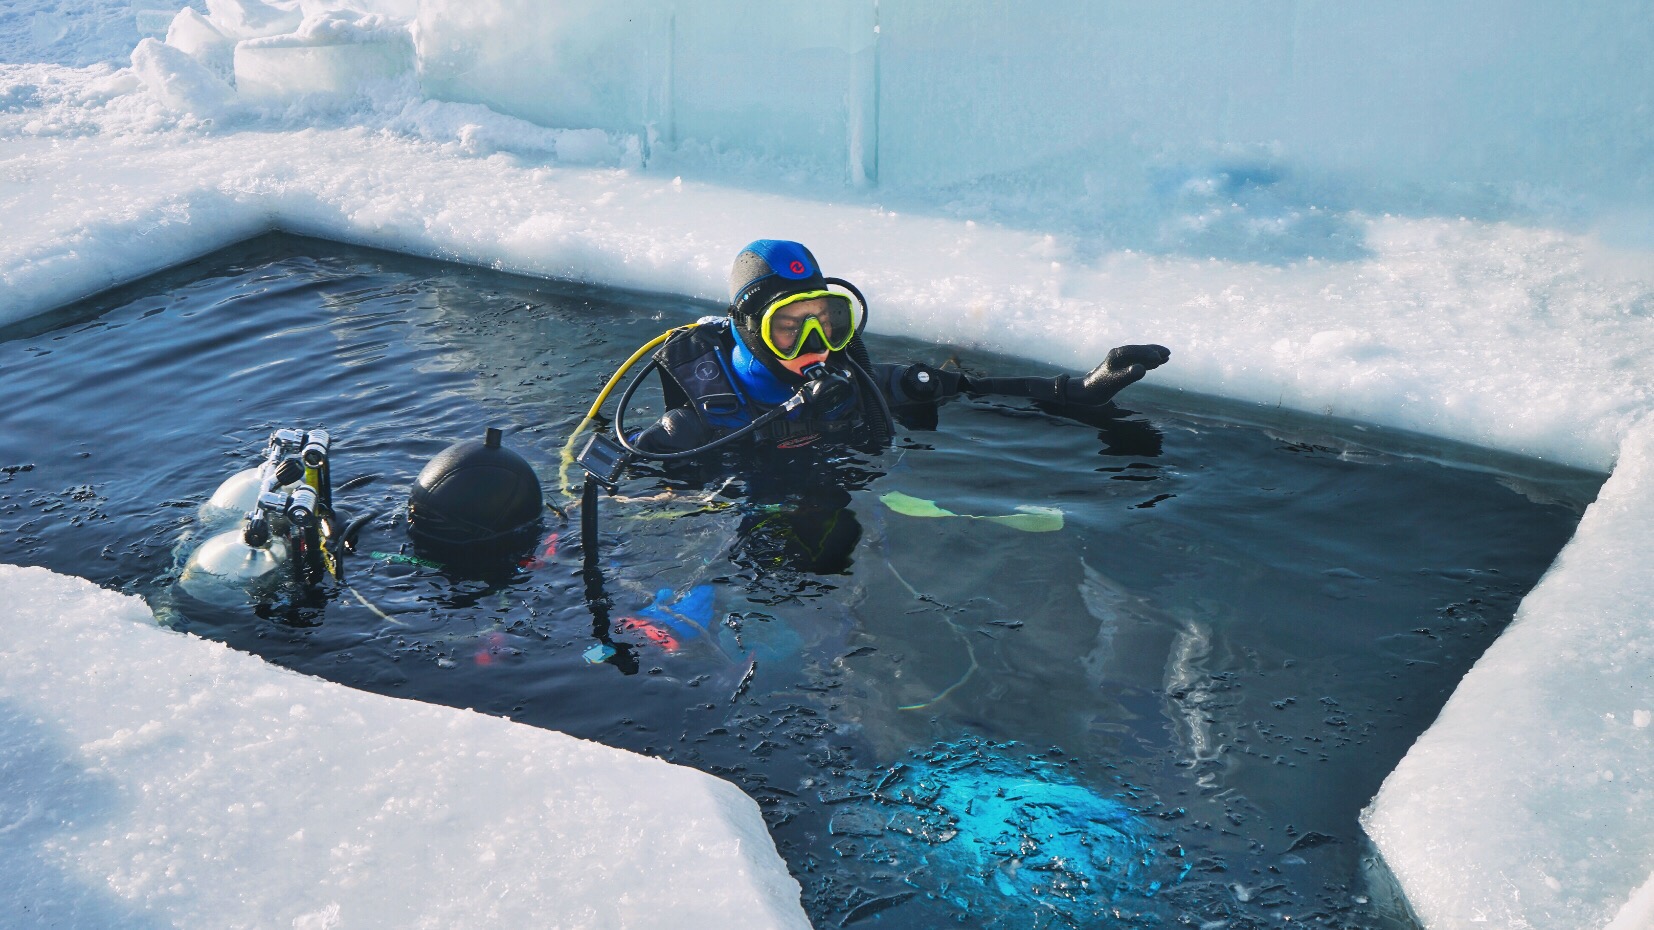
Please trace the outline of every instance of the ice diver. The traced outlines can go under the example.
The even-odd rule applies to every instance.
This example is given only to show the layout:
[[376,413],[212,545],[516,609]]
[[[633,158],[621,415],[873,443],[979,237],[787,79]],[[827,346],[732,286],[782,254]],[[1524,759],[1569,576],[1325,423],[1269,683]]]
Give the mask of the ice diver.
[[1104,361],[1084,376],[1026,377],[985,377],[919,363],[873,363],[861,338],[867,315],[866,300],[854,284],[825,275],[810,250],[796,241],[765,239],[750,243],[737,255],[730,273],[730,303],[724,317],[709,317],[667,333],[659,342],[649,367],[660,372],[667,410],[657,423],[633,432],[617,424],[616,439],[630,456],[661,459],[688,458],[742,435],[751,443],[784,449],[804,447],[825,439],[849,439],[856,428],[865,427],[889,439],[897,420],[910,428],[934,428],[936,406],[958,395],[1024,397],[1063,414],[1083,416],[1107,409],[1115,395],[1170,359],[1169,349],[1159,345],[1126,345],[1111,349]]
[[[958,395],[1030,398],[1046,410],[1090,422],[1113,411],[1113,396],[1169,360],[1171,351],[1160,345],[1127,345],[1111,349],[1104,361],[1084,376],[986,377],[920,363],[873,363],[862,339],[868,304],[859,289],[844,279],[825,276],[812,251],[797,241],[760,239],[738,252],[729,275],[730,302],[723,316],[709,316],[667,332],[639,349],[615,372],[564,449],[564,487],[576,439],[594,421],[608,395],[637,362],[652,351],[651,360],[623,392],[613,426],[613,443],[598,434],[579,459],[590,475],[612,490],[630,459],[637,458],[673,462],[707,458],[706,454],[743,438],[751,448],[774,450],[748,468],[750,490],[771,489],[774,500],[748,500],[766,508],[750,521],[755,529],[775,529],[775,505],[800,496],[786,492],[787,474],[819,475],[821,458],[810,454],[818,443],[847,443],[869,437],[877,446],[892,438],[897,422],[910,429],[934,429],[939,405]],[[825,518],[805,521],[796,532],[772,533],[807,573],[846,564],[860,532],[853,519],[840,520],[836,514],[849,500],[840,488],[836,507],[808,509],[831,512]],[[640,429],[628,428],[623,417],[641,383],[658,370],[667,409],[657,422]],[[595,491],[589,482],[587,500],[595,510]],[[760,535],[742,530],[743,545]]]
[[[892,439],[897,424],[919,430],[936,428],[938,406],[959,395],[1027,398],[1051,412],[1092,423],[1116,413],[1113,396],[1169,360],[1171,352],[1161,345],[1126,345],[1111,350],[1103,362],[1083,376],[987,377],[921,363],[873,363],[861,337],[867,321],[867,301],[853,283],[826,275],[809,249],[797,241],[765,239],[750,243],[737,254],[729,276],[730,301],[725,313],[670,330],[636,351],[613,375],[564,449],[564,488],[578,437],[595,422],[607,397],[643,357],[651,360],[622,393],[611,439],[598,434],[577,459],[589,474],[582,509],[582,539],[596,540],[597,485],[613,490],[632,459],[700,465],[717,471],[722,463],[708,453],[744,442],[739,470],[747,476],[746,502],[731,557],[756,569],[765,596],[796,597],[812,578],[845,572],[861,534],[844,486],[858,481],[823,451],[867,441],[878,447]],[[666,410],[657,422],[635,429],[624,421],[633,397],[652,372],[659,372]],[[595,592],[600,591],[592,546],[584,546]]]

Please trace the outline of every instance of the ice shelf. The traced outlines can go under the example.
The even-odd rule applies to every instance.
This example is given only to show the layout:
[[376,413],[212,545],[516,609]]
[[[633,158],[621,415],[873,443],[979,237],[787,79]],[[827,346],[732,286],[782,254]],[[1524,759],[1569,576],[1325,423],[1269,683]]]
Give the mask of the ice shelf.
[[1549,572],[1524,600],[1514,621],[1464,678],[1432,727],[1415,743],[1363,816],[1363,823],[1397,876],[1418,916],[1432,929],[1480,926],[1523,928],[1649,927],[1654,858],[1646,821],[1654,790],[1654,535],[1654,430],[1653,418],[1628,436],[1614,472]]
[[287,671],[214,642],[158,627],[144,601],[38,568],[0,567],[0,830],[6,907],[30,925],[96,927],[510,927],[807,928],[796,883],[775,851],[755,803],[728,782],[683,767],[491,716],[376,695]]

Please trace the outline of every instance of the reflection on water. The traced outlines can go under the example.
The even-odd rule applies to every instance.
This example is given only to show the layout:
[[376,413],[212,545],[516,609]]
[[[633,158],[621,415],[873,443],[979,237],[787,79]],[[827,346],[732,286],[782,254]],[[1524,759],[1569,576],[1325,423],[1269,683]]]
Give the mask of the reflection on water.
[[[1134,387],[1131,410],[1080,424],[1016,403],[960,402],[943,409],[939,429],[904,431],[893,449],[773,453],[697,467],[639,469],[601,509],[600,575],[583,574],[578,525],[548,511],[546,535],[505,561],[464,566],[407,546],[400,510],[419,467],[447,444],[497,424],[553,490],[561,443],[615,363],[660,330],[709,311],[683,300],[537,282],[274,236],[82,306],[0,342],[0,385],[31,399],[0,438],[0,559],[68,571],[147,596],[172,623],[294,668],[366,689],[492,712],[694,765],[733,780],[758,800],[819,926],[1094,926],[1102,920],[1223,927],[1278,926],[1284,917],[1347,927],[1409,927],[1363,843],[1355,816],[1565,541],[1600,478],[1512,463],[1461,469],[1383,451],[1405,440],[1306,422],[1244,426],[1246,411]],[[370,516],[346,585],[308,596],[285,590],[257,607],[204,604],[176,591],[181,556],[207,532],[195,512],[222,477],[251,463],[273,424],[319,424],[333,432],[340,507]],[[874,355],[942,360],[934,347],[874,340]],[[983,358],[966,363],[1011,372],[1017,363]]]

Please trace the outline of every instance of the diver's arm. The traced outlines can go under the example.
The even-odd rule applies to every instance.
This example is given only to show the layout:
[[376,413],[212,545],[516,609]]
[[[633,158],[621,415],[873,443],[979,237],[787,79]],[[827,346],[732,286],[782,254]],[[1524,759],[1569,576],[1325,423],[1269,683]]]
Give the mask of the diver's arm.
[[1113,348],[1102,363],[1081,379],[1066,374],[1053,377],[992,377],[970,376],[958,371],[937,369],[921,363],[909,365],[876,364],[877,377],[893,407],[937,403],[961,394],[1023,397],[1052,404],[1082,408],[1097,408],[1107,405],[1118,392],[1169,360],[1170,350],[1158,345],[1132,345]]
[[974,395],[996,395],[1024,397],[1060,406],[1082,408],[1098,408],[1107,405],[1119,391],[1143,378],[1147,372],[1169,361],[1170,350],[1158,345],[1129,345],[1112,349],[1104,361],[1082,378],[1060,375],[1053,378],[1014,377],[1004,378],[967,377],[964,389],[966,393]]
[[937,404],[964,392],[965,377],[960,371],[938,369],[923,363],[899,364],[875,363],[874,376],[892,407]]

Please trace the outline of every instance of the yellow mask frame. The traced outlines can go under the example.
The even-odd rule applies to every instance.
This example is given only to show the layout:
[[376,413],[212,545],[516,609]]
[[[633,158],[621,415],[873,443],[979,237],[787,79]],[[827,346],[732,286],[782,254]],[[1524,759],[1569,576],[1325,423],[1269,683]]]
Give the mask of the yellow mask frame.
[[[812,330],[817,333],[829,351],[842,351],[854,337],[859,328],[858,302],[848,294],[830,290],[813,290],[785,296],[768,305],[760,319],[759,331],[765,344],[777,358],[788,361],[797,358],[803,346],[807,344]],[[847,321],[841,338],[836,341],[829,337],[827,327],[823,326],[820,314],[814,314],[806,318],[789,350],[779,347],[773,337],[772,323],[778,311],[793,304],[819,298],[827,298],[844,301]]]

